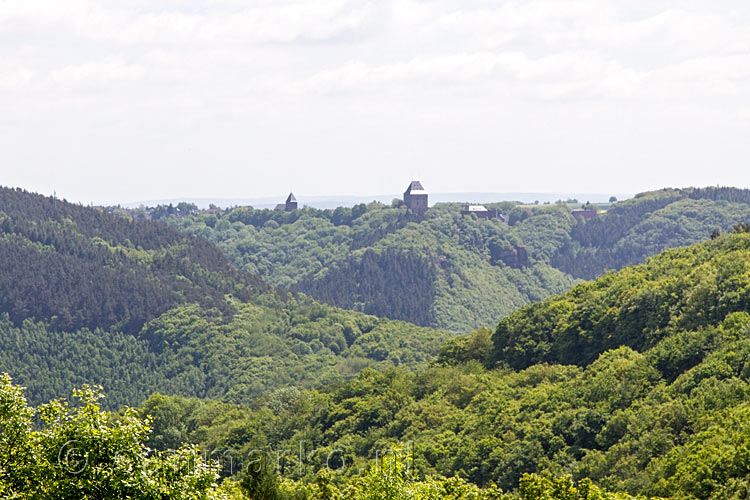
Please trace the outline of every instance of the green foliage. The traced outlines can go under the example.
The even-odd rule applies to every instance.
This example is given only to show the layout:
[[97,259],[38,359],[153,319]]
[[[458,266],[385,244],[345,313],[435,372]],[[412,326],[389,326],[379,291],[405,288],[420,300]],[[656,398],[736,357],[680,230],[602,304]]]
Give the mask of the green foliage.
[[[286,386],[312,387],[349,378],[365,367],[381,365],[417,366],[433,358],[448,333],[326,306],[304,296],[274,289],[249,273],[237,270],[217,248],[200,237],[190,236],[162,223],[127,219],[96,210],[16,190],[0,189],[0,356],[0,370],[10,373],[29,389],[28,398],[35,404],[62,396],[85,383],[102,385],[111,397],[104,402],[108,408],[139,404],[155,392],[246,403],[267,391]],[[350,218],[363,218],[368,206],[352,208]],[[223,216],[215,221],[217,229],[230,224]],[[291,214],[278,219],[286,227]],[[272,217],[257,223],[278,222]],[[186,205],[180,211],[194,210]]]
[[34,460],[35,451],[31,440],[33,411],[28,406],[21,388],[12,384],[11,378],[4,373],[0,378],[0,494],[5,498],[12,498],[16,493],[28,490],[33,480],[33,472],[31,466]]
[[611,493],[604,491],[592,484],[590,480],[584,479],[576,487],[568,476],[552,480],[532,474],[522,476],[520,483],[520,500],[633,500],[646,499],[641,496],[635,497],[620,493]]
[[[750,387],[746,365],[750,348],[747,340],[726,340],[724,345],[668,384],[653,364],[659,359],[624,348],[604,354],[587,368],[537,365],[520,372],[501,370],[488,372],[476,363],[432,368],[417,373],[365,371],[357,378],[327,393],[304,392],[278,413],[268,413],[268,403],[259,402],[256,407],[228,407],[186,435],[186,442],[201,442],[221,449],[234,445],[243,453],[245,437],[236,442],[237,429],[255,429],[248,446],[295,450],[299,440],[317,443],[324,457],[327,450],[343,449],[351,464],[336,481],[341,492],[347,482],[356,481],[356,471],[367,466],[375,451],[399,442],[411,441],[414,477],[459,475],[486,487],[496,484],[506,490],[517,489],[519,477],[528,472],[550,477],[572,476],[577,481],[587,477],[614,491],[682,498],[722,498],[728,484],[740,492],[746,475],[744,419]],[[312,459],[301,473],[294,467],[287,472],[309,486],[325,463]],[[209,413],[206,403],[197,403],[197,408],[180,419],[188,423]]]
[[612,204],[608,211],[589,221],[573,219],[567,205],[523,207],[510,203],[488,204],[508,217],[508,223],[460,216],[460,204],[437,204],[421,217],[411,214],[399,204],[341,207],[332,212],[312,209],[281,212],[240,207],[219,214],[205,213],[182,218],[166,217],[168,223],[207,239],[219,246],[237,266],[263,277],[274,285],[304,292],[328,304],[462,333],[495,323],[500,318],[525,305],[565,291],[581,279],[592,279],[607,271],[642,262],[665,249],[693,244],[750,219],[750,191],[727,188],[684,189],[664,190],[640,194],[633,199]]
[[235,313],[228,322],[217,310],[205,310],[196,304],[175,308],[147,323],[138,335],[85,329],[74,332],[58,332],[41,323],[26,321],[18,328],[6,317],[0,317],[0,369],[13,373],[17,379],[28,386],[31,400],[36,403],[55,398],[83,383],[101,384],[112,396],[105,401],[108,408],[142,403],[153,392],[247,402],[274,388],[288,386],[313,387],[351,377],[364,367],[402,365],[416,368],[434,358],[447,333],[324,306],[303,298],[289,298],[281,304],[265,295],[261,305],[230,301]]
[[730,188],[689,188],[683,190],[669,189],[639,194],[633,199],[613,204],[604,216],[585,222],[579,221],[570,233],[570,239],[550,261],[553,266],[578,278],[593,279],[608,270],[616,270],[628,265],[640,263],[668,248],[690,245],[707,239],[714,233],[727,230],[750,218],[750,190]]
[[[171,224],[216,243],[238,267],[261,276],[272,284],[307,293],[320,300],[340,307],[463,333],[471,329],[490,324],[518,307],[565,290],[576,282],[545,263],[546,256],[532,248],[531,257],[519,245],[518,230],[498,220],[486,221],[460,215],[460,205],[442,204],[430,209],[425,216],[416,216],[403,207],[373,204],[347,208],[341,207],[332,212],[308,209],[287,213],[238,207],[219,216],[221,222],[211,225],[214,213],[169,220]],[[540,225],[563,224],[562,234],[567,234],[573,219],[558,210],[552,215],[545,215]],[[508,211],[513,204],[503,204],[497,207]],[[554,242],[550,241],[546,252],[551,253]],[[269,219],[279,225],[267,226]],[[531,217],[531,212],[522,211],[525,217]],[[526,258],[517,258],[519,250]]]
[[[207,500],[224,498],[216,492],[217,475],[213,466],[204,462],[195,448],[187,447],[168,454],[150,455],[144,443],[148,430],[147,423],[136,417],[131,409],[117,415],[102,412],[97,404],[100,394],[89,386],[73,394],[79,403],[73,405],[61,400],[54,401],[34,410],[28,407],[20,387],[13,385],[9,377],[4,374],[0,380],[0,493],[3,498],[43,500],[52,499],[126,498],[148,500],[159,498],[179,500]],[[32,428],[33,418],[39,418],[41,425]]]
[[244,493],[252,500],[283,500],[287,497],[280,488],[279,479],[276,473],[276,464],[270,461],[266,454],[246,467],[244,475],[240,482],[240,486]]
[[270,289],[260,279],[235,270],[219,250],[202,239],[190,236],[164,225],[114,216],[100,211],[12,189],[0,188],[0,207],[4,214],[0,222],[0,313],[7,313],[17,327],[27,318],[47,322],[56,330],[105,329],[113,327],[124,332],[134,334],[148,321],[181,304],[196,302],[207,308],[216,308],[229,315],[233,312],[224,299],[227,293],[244,300]]
[[[296,287],[324,302],[348,309],[361,310],[368,314],[405,319],[416,324],[427,325],[432,323],[431,309],[434,299],[434,286],[424,289],[425,283],[434,283],[436,268],[423,258],[411,253],[400,253],[388,248],[381,253],[368,249],[362,253],[331,266],[326,273],[325,279],[309,277],[299,282]],[[367,296],[374,300],[363,300],[361,292],[365,287]]]
[[[489,321],[574,282],[560,268],[578,277],[644,257],[666,245],[707,238],[713,228],[738,229],[704,244],[669,251],[638,266],[577,286],[566,294],[522,309],[501,321],[493,334],[484,329],[449,341],[445,333],[329,307],[302,296],[280,292],[233,268],[214,246],[154,223],[126,221],[93,210],[3,189],[1,237],[7,270],[0,322],[0,367],[30,386],[31,401],[49,400],[86,381],[103,384],[113,395],[109,407],[141,402],[152,392],[182,396],[153,395],[140,410],[113,415],[100,411],[96,391],[83,390],[80,405],[54,402],[32,411],[7,377],[0,386],[0,497],[55,498],[53,489],[69,497],[194,498],[252,495],[270,498],[500,498],[500,488],[533,498],[629,498],[626,494],[706,499],[745,498],[748,487],[747,403],[750,390],[750,238],[738,224],[746,207],[742,192],[717,189],[652,192],[615,205],[605,217],[577,223],[562,206],[535,207],[514,225],[459,217],[449,204],[416,218],[401,208],[368,205],[332,212],[305,210],[287,213],[242,209],[181,219],[180,224],[221,244],[243,268],[277,278],[286,286],[341,287],[354,309],[401,312],[457,330]],[[208,468],[185,469],[185,460],[198,459],[194,444],[205,450],[296,450],[302,442],[316,448],[300,469],[280,459],[287,479],[277,479],[271,471],[214,489],[215,473]],[[413,457],[411,471],[367,469],[377,452],[411,442]],[[91,468],[72,477],[59,467],[59,448],[69,441],[81,442],[83,453],[66,454],[65,466],[75,466],[84,455]],[[342,449],[349,467],[331,478],[322,472],[331,451]],[[381,269],[427,285],[389,288]],[[91,285],[95,280],[115,280],[117,303],[107,304],[107,284]],[[70,295],[58,299],[42,288],[68,286]],[[182,450],[177,454],[145,455],[145,447]],[[528,253],[528,266],[515,266],[521,247]],[[154,432],[148,436],[142,417],[152,415]],[[346,281],[350,273],[362,281],[355,286]],[[27,260],[33,272],[16,271]],[[86,278],[73,281],[69,269]]]
[[441,348],[437,362],[440,364],[455,364],[464,363],[472,360],[476,360],[484,363],[488,361],[488,357],[491,353],[493,348],[492,335],[492,331],[488,328],[481,328],[468,335],[455,337],[445,342]]
[[745,498],[750,488],[748,477],[750,473],[750,435],[747,428],[750,408],[746,402],[721,413],[714,419],[701,425],[697,433],[690,441],[674,448],[664,457],[653,462],[649,471],[658,481],[650,488],[656,493],[683,499],[695,498],[708,499],[732,499]]
[[[175,421],[190,422],[205,418],[183,435],[184,442],[223,447],[268,447],[272,449],[297,449],[299,442],[313,443],[318,451],[301,468],[290,468],[286,474],[310,493],[330,450],[342,450],[349,466],[330,480],[343,499],[349,488],[366,487],[360,474],[383,450],[404,442],[412,449],[410,476],[385,476],[366,484],[381,495],[428,494],[410,487],[414,484],[430,484],[430,478],[459,477],[487,491],[494,486],[533,499],[626,499],[641,495],[686,499],[746,498],[750,468],[747,422],[750,417],[750,307],[750,235],[732,234],[690,248],[671,250],[641,266],[634,267],[579,286],[564,295],[524,309],[502,320],[492,339],[487,329],[447,341],[434,365],[413,372],[402,369],[364,370],[354,379],[318,390],[270,395],[249,406],[229,406],[207,419],[209,401],[186,405]],[[493,361],[492,352],[500,362],[484,368],[481,360]],[[499,345],[499,334],[511,336]]]
[[485,488],[480,488],[458,477],[446,478],[436,477],[418,478],[413,475],[408,465],[408,456],[405,456],[402,448],[397,447],[388,451],[384,456],[365,471],[344,481],[338,488],[334,483],[330,471],[321,471],[311,483],[289,481],[285,482],[279,491],[288,498],[330,500],[512,500],[517,498],[506,494],[493,485]]
[[500,321],[493,338],[495,346],[494,361],[518,368],[524,368],[540,362],[573,362],[586,365],[604,351],[624,345],[640,350],[653,347],[661,340],[681,332],[692,331],[718,324],[730,314],[750,309],[750,238],[743,233],[719,238],[697,246],[667,251],[643,265],[629,268],[615,274],[610,274],[596,281],[579,285],[566,294],[527,307]]
[[429,478],[419,481],[412,477],[406,462],[409,458],[404,456],[402,449],[395,448],[385,455],[381,462],[377,463],[362,476],[352,481],[342,497],[345,500],[458,500],[466,499],[487,500],[500,500],[507,497],[503,495],[501,491],[494,487],[480,489],[457,478],[446,480]]

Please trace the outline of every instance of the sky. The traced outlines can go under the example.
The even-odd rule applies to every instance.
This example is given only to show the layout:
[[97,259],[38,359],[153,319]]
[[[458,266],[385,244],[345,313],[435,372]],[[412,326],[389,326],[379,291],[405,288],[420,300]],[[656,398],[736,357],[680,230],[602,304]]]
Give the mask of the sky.
[[0,0],[0,185],[19,187],[84,203],[110,204],[152,199],[193,198],[246,198],[285,195],[364,195],[402,192],[411,179],[420,179],[430,192],[559,192],[632,193],[664,187],[719,185],[750,187],[750,4],[745,0],[379,0]]

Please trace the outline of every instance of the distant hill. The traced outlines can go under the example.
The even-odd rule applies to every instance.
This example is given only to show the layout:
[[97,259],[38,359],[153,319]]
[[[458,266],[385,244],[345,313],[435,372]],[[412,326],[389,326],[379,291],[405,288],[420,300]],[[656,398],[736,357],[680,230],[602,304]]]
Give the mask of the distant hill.
[[[652,348],[667,338],[685,330],[711,329],[735,313],[744,317],[750,309],[750,234],[723,236],[701,245],[668,250],[642,265],[627,268],[617,273],[610,273],[595,281],[577,285],[570,292],[527,307],[500,321],[494,336],[493,364],[505,364],[520,369],[539,363],[563,363],[588,364],[609,349],[625,346],[641,351]],[[740,225],[744,233],[750,226]]]
[[[203,213],[198,216],[167,220],[184,230],[205,238],[221,247],[238,267],[263,277],[274,285],[305,292],[327,303],[368,313],[461,332],[469,330],[478,324],[490,324],[514,309],[569,288],[577,281],[553,268],[534,250],[527,260],[517,258],[517,249],[521,244],[516,230],[499,221],[482,221],[460,215],[460,205],[439,205],[430,209],[424,217],[412,214],[405,208],[372,203],[333,211],[308,209],[286,212],[238,208],[221,213]],[[572,225],[572,217],[562,214],[561,219]],[[505,204],[509,210],[515,204]]]
[[[348,465],[341,475],[353,475],[377,456],[374,451],[407,442],[415,476],[460,477],[484,486],[497,485],[506,492],[515,490],[526,473],[535,473],[547,478],[569,476],[583,484],[586,477],[608,490],[659,498],[717,500],[746,498],[750,482],[750,434],[747,430],[750,404],[750,226],[739,227],[739,232],[689,247],[668,250],[642,264],[578,285],[565,294],[523,308],[500,321],[494,332],[484,329],[447,341],[436,364],[413,372],[398,369],[366,370],[353,380],[318,391],[277,391],[247,406],[224,405],[219,412],[215,403],[154,396],[144,405],[143,414],[157,415],[153,445],[200,443],[203,449],[235,449],[240,457],[262,444],[276,450],[297,449],[301,438],[323,450],[301,468],[290,466],[286,474],[314,484],[329,450],[339,450]],[[624,495],[575,492],[569,482],[560,482],[546,494],[541,486],[520,497],[526,499],[630,498]]]
[[619,269],[627,265],[639,263],[665,249],[689,245],[708,239],[714,231],[720,232],[725,231],[737,224],[750,221],[750,190],[744,189],[710,187],[706,188],[668,189],[638,194],[635,198],[614,204],[605,215],[584,224],[578,223],[571,229],[570,236],[558,250],[551,260],[553,266],[578,278],[591,279],[606,271]]
[[750,220],[750,191],[730,188],[656,190],[611,205],[608,211],[589,221],[571,216],[571,205],[563,204],[520,206],[507,202],[486,204],[506,215],[509,223],[460,215],[462,204],[444,203],[432,206],[423,217],[411,214],[404,207],[372,203],[331,210],[304,209],[288,213],[244,207],[180,218],[165,218],[169,223],[219,245],[238,267],[259,275],[275,286],[302,291],[332,305],[459,332],[491,324],[520,307],[566,290],[582,279],[591,279],[609,270],[641,262],[667,248],[692,244],[709,238],[714,231],[725,231],[737,223]]
[[31,399],[37,402],[68,395],[71,389],[84,383],[102,384],[110,396],[109,405],[136,404],[155,391],[177,394],[241,401],[282,385],[310,386],[346,378],[364,367],[380,363],[415,365],[433,357],[447,333],[324,306],[309,298],[272,287],[246,271],[236,269],[219,249],[207,241],[158,222],[137,221],[16,189],[0,188],[0,372],[10,372],[17,382],[28,387]]

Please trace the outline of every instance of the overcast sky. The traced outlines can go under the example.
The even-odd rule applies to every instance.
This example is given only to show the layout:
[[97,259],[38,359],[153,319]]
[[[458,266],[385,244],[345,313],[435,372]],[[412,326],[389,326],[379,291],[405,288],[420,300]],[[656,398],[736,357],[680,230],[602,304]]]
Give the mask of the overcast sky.
[[283,194],[292,189],[299,195],[400,193],[412,178],[420,178],[429,191],[635,192],[662,187],[717,184],[750,187],[750,4],[745,0],[533,0],[511,1],[453,0],[425,1],[403,0],[204,0],[0,0],[0,183],[89,203],[116,203],[144,199],[190,197],[253,197]]

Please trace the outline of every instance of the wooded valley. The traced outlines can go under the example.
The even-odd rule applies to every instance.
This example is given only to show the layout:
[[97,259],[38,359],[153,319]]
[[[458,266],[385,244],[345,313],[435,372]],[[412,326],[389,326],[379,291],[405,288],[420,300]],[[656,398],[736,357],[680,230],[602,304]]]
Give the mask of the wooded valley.
[[[286,213],[241,208],[162,222],[136,220],[13,189],[0,189],[0,313],[0,372],[8,373],[0,384],[0,495],[10,498],[167,498],[279,500],[332,499],[509,499],[536,500],[663,498],[712,500],[745,498],[748,488],[750,438],[745,427],[750,410],[750,238],[745,193],[738,190],[664,190],[615,204],[607,214],[587,222],[576,221],[562,206],[529,209],[499,205],[511,215],[511,224],[457,216],[452,205],[433,207],[422,219],[399,207],[361,206],[332,213],[307,209]],[[495,314],[492,324],[461,335],[326,305],[299,292],[304,289],[351,308],[384,315],[423,314],[413,321],[434,325],[456,313],[453,331]],[[511,260],[509,249],[525,248],[529,263]],[[76,451],[60,456],[67,442],[76,442]],[[651,254],[700,239],[702,243]],[[83,472],[70,473],[85,458]]]
[[[583,279],[594,279],[607,271],[642,262],[668,248],[688,245],[708,239],[714,231],[727,231],[736,224],[750,219],[750,190],[727,188],[669,189],[645,193],[612,205],[606,213],[588,221],[572,216],[568,205],[543,205],[523,207],[507,202],[486,205],[506,215],[509,223],[461,215],[461,204],[438,204],[422,215],[411,213],[396,199],[391,207],[376,203],[329,211],[308,208],[286,212],[241,207],[217,213],[208,212],[182,218],[165,216],[162,220],[215,243],[239,267],[279,287],[301,291],[329,304],[460,333],[491,325],[519,307],[565,291]],[[518,249],[528,256],[519,261]]]

